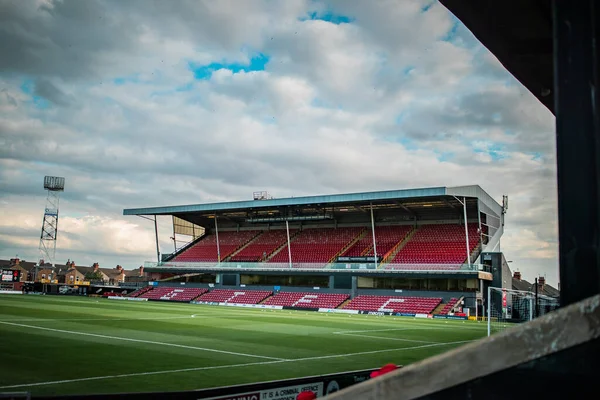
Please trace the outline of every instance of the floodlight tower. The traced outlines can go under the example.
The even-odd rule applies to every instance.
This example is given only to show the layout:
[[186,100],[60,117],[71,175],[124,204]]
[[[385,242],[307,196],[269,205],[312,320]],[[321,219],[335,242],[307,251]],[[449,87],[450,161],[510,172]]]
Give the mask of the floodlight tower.
[[42,259],[54,266],[57,236],[60,192],[64,192],[65,177],[44,176],[44,188],[47,192],[47,197],[42,226],[39,247],[41,258]]

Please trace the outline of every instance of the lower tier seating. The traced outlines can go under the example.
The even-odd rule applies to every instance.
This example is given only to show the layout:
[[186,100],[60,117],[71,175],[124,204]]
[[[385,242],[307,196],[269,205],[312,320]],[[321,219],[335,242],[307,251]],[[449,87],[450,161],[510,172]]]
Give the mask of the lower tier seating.
[[263,304],[267,305],[284,306],[303,308],[336,308],[350,297],[346,294],[315,293],[307,292],[281,292],[266,300]]
[[441,310],[439,314],[443,315],[447,315],[454,306],[455,306],[459,299],[455,298],[451,298],[444,306],[442,310]]
[[162,300],[184,302],[188,302],[207,292],[209,290],[202,288],[184,288],[162,287],[156,287],[139,296],[139,298],[146,298],[150,300]]
[[143,294],[147,292],[152,289],[152,286],[145,286],[145,287],[135,290],[135,291],[128,294],[127,297],[138,297]]
[[215,289],[198,298],[197,301],[243,304],[258,304],[273,293],[269,291],[254,291],[250,290],[246,291],[242,290]]
[[347,309],[365,311],[384,311],[415,314],[429,314],[442,302],[442,298],[420,297],[407,297],[383,296],[359,295],[342,308]]

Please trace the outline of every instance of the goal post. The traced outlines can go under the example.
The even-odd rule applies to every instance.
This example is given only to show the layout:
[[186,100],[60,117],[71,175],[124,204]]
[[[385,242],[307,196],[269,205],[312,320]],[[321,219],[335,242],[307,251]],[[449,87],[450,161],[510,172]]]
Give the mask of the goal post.
[[487,312],[487,330],[488,336],[497,333],[521,323],[527,322],[537,317],[545,314],[558,308],[558,299],[528,291],[524,291],[502,288],[488,287]]

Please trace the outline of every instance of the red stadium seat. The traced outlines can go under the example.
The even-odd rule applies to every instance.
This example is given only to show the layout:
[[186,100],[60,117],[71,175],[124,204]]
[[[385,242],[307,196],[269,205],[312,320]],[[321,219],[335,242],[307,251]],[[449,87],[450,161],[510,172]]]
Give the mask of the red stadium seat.
[[[211,233],[206,235],[198,242],[175,257],[173,261],[179,262],[183,261],[192,262],[218,262],[218,256],[216,234]],[[219,231],[219,248],[222,261],[257,235],[260,231]]]
[[269,291],[240,290],[224,289],[215,289],[199,297],[196,301],[239,304],[258,304],[273,293]]
[[143,294],[152,289],[152,286],[145,286],[145,287],[135,290],[135,291],[128,294],[127,297],[138,297]]
[[[353,227],[349,228],[311,228],[305,229],[298,233],[294,239],[290,244],[293,263],[315,263],[317,268],[322,267],[322,264],[327,263],[338,254],[357,237],[365,229],[358,227]],[[283,249],[269,259],[269,262],[278,263],[285,263],[289,262],[289,257],[287,249]]]
[[344,309],[364,311],[382,311],[413,314],[430,314],[442,302],[442,298],[426,297],[410,297],[359,295],[343,307]]
[[[264,232],[248,245],[236,254],[231,257],[229,261],[234,262],[254,262],[263,261],[267,258],[277,249],[287,243],[287,232],[284,228],[277,230],[272,230]],[[290,230],[290,235],[294,234],[297,230]]]
[[263,304],[267,305],[284,306],[300,308],[336,308],[350,297],[346,294],[317,293],[307,292],[281,292],[266,300]]
[[[432,265],[443,264],[453,265],[455,269],[466,262],[467,258],[466,251],[466,241],[464,225],[452,224],[437,224],[433,225],[424,225],[418,228],[413,235],[404,246],[389,263],[386,269],[398,269],[403,267],[394,267],[393,264],[430,264]],[[479,246],[479,236],[477,232],[477,224],[469,224],[468,227],[470,243],[470,254]],[[419,269],[417,265],[414,269]]]
[[[384,256],[406,237],[407,234],[412,230],[412,226],[404,225],[402,226],[379,226],[375,227],[375,239],[377,254],[383,256]],[[366,235],[344,252],[343,256],[370,256],[374,255],[372,230],[370,228]]]
[[208,291],[206,288],[188,288],[170,287],[158,286],[160,287],[155,287],[139,296],[139,298],[146,298],[150,300],[162,300],[167,301],[188,302],[193,300]]
[[439,314],[443,315],[447,315],[454,306],[455,306],[459,299],[455,298],[451,298],[446,304],[440,312]]

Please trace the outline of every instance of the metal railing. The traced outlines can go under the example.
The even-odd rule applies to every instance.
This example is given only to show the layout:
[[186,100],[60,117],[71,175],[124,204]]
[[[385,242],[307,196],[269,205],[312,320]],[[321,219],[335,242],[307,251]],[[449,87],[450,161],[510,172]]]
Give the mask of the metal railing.
[[159,268],[170,268],[189,271],[198,270],[303,270],[326,271],[359,270],[367,272],[381,271],[408,272],[457,272],[461,273],[468,272],[475,272],[483,270],[483,266],[478,264],[431,264],[407,264],[389,263],[380,265],[377,267],[372,263],[292,263],[290,268],[290,263],[248,262],[163,262],[159,263],[155,262],[144,262],[144,270]]

